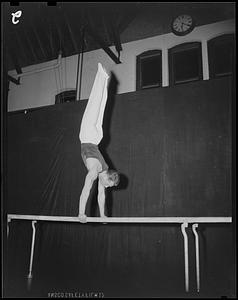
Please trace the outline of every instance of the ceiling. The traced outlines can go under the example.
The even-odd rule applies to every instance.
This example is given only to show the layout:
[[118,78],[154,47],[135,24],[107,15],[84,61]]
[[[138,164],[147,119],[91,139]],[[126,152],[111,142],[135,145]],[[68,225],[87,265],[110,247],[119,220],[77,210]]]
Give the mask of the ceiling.
[[[215,10],[205,6],[210,4],[192,2],[186,3],[175,2],[175,3],[156,2],[152,3],[140,2],[75,2],[58,2],[53,6],[48,5],[47,2],[20,2],[19,6],[12,6],[8,3],[4,3],[3,12],[3,22],[4,28],[3,33],[5,56],[4,61],[6,71],[15,69],[19,75],[22,71],[22,68],[27,66],[41,63],[52,60],[57,58],[61,49],[63,58],[64,57],[101,48],[108,54],[115,63],[120,63],[120,53],[122,49],[121,43],[131,40],[136,40],[136,33],[139,40],[142,36],[142,32],[147,30],[149,35],[152,31],[154,35],[163,33],[158,32],[157,27],[148,27],[147,23],[154,18],[154,21],[161,22],[165,31],[170,30],[168,24],[166,29],[166,14],[177,13],[179,10],[184,11],[185,7],[190,6],[190,10],[200,10],[201,19],[208,13],[207,19],[212,20],[216,15],[222,18],[230,17],[234,12],[234,7],[225,3],[217,4]],[[23,11],[18,23],[13,25],[11,14],[19,10]],[[137,33],[135,29],[128,34],[128,26],[133,23],[137,25],[133,26],[141,31]],[[139,16],[143,16],[141,25],[135,22]],[[115,45],[115,50],[112,51],[109,47]],[[124,32],[124,37],[124,41],[122,37]]]
[[[11,6],[7,3],[4,8],[4,42],[6,53],[6,66],[7,70],[16,69],[17,73],[21,73],[21,68],[29,65],[36,64],[55,59],[57,58],[61,49],[63,57],[73,55],[85,51],[103,48],[116,63],[120,63],[119,59],[121,47],[120,35],[137,14],[140,5],[136,3],[115,3],[115,5],[104,3],[59,3],[55,6],[48,6],[46,2],[36,3],[29,3],[25,2],[17,6]],[[13,24],[11,14],[19,10],[23,11],[18,24]],[[115,44],[116,51],[112,52],[108,47]]]

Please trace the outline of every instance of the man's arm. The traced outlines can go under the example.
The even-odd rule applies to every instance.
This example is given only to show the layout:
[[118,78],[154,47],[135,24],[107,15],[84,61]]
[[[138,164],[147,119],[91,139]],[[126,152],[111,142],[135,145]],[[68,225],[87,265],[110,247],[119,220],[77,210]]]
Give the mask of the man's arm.
[[79,209],[79,215],[84,215],[85,213],[86,206],[87,202],[93,183],[97,177],[98,175],[99,174],[95,171],[97,170],[91,170],[93,171],[89,171],[85,179],[84,187],[83,187],[80,198]]
[[101,183],[99,179],[98,184],[98,200],[100,215],[102,217],[106,217],[105,214],[105,188]]

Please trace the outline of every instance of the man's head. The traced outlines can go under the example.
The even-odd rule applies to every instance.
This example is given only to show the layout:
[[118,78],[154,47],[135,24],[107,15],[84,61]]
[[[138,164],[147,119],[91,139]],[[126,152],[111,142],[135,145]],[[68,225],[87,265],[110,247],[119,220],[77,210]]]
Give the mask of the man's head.
[[101,172],[99,175],[99,179],[101,183],[105,188],[110,187],[116,186],[118,185],[120,180],[119,175],[115,170],[108,170]]

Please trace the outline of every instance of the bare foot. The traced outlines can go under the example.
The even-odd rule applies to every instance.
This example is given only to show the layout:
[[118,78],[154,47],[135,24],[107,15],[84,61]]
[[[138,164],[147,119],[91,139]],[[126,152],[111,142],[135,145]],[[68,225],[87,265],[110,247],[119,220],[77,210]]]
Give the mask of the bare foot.
[[109,76],[106,69],[103,67],[101,63],[98,63],[98,70],[100,70],[108,79],[109,77]]
[[87,223],[87,216],[84,214],[79,214],[78,217],[79,217],[79,221],[82,223]]

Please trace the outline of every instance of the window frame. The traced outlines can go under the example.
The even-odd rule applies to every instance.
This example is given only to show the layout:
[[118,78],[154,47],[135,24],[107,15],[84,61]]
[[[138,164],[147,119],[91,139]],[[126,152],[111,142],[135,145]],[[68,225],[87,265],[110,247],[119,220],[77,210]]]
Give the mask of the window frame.
[[[76,100],[76,90],[72,89],[73,90],[68,90],[61,92],[56,95],[55,96],[55,104],[60,104],[68,102],[75,102]],[[74,98],[73,100],[67,101],[67,98]]]
[[[169,85],[175,85],[187,83],[197,81],[203,80],[203,73],[202,54],[202,46],[201,42],[197,41],[198,42],[188,42],[177,45],[169,49],[168,48],[168,53],[169,73]],[[193,49],[198,49],[198,76],[190,79],[178,80],[175,79],[174,60],[174,54],[191,50]]]
[[[208,56],[209,74],[209,79],[213,79],[220,78],[226,76],[232,76],[233,72],[234,72],[235,52],[235,38],[234,33],[227,33],[215,37],[207,41]],[[226,43],[233,43],[234,46],[232,54],[232,63],[233,65],[230,72],[223,73],[219,73],[221,74],[215,72],[213,54],[214,49],[211,48],[213,47],[220,44],[224,44]]]
[[[153,50],[149,50],[144,52],[140,54],[136,57],[136,90],[142,90],[157,87],[162,87],[162,50],[160,49],[155,49]],[[142,66],[141,62],[146,59],[149,58],[154,57],[157,56],[160,58],[161,69],[160,67],[159,74],[159,82],[155,84],[147,85],[143,85],[142,80]]]

